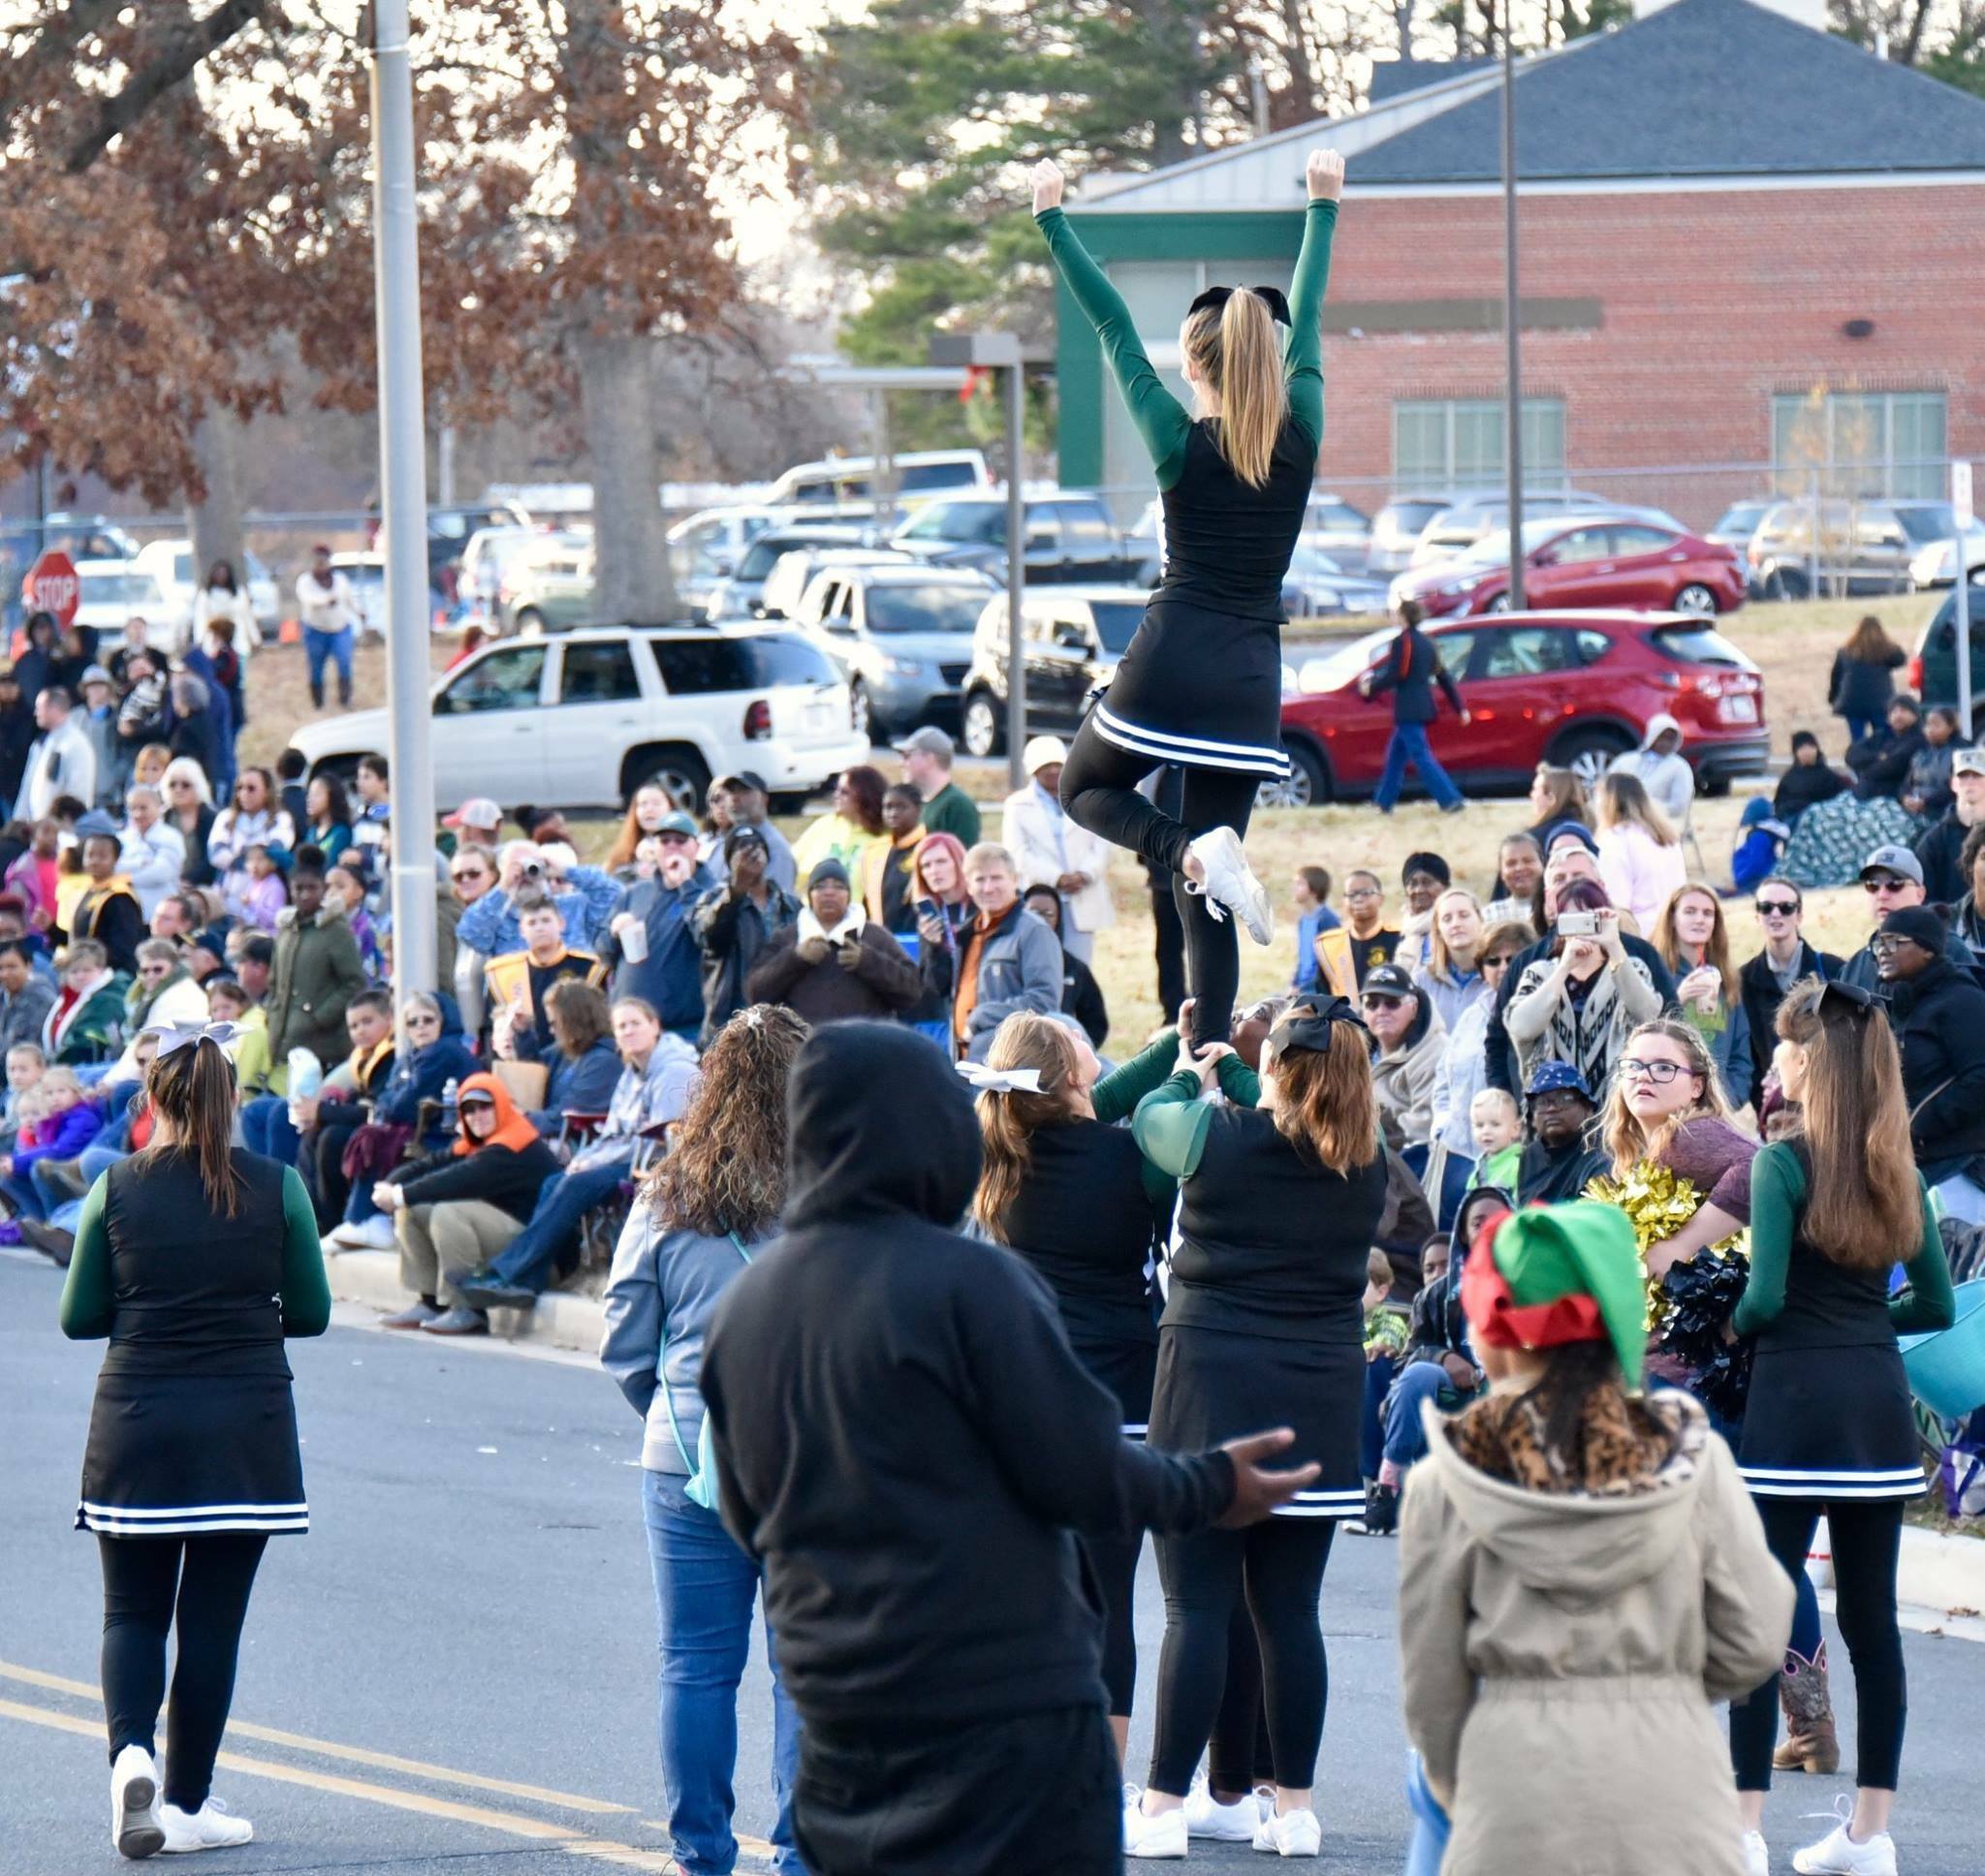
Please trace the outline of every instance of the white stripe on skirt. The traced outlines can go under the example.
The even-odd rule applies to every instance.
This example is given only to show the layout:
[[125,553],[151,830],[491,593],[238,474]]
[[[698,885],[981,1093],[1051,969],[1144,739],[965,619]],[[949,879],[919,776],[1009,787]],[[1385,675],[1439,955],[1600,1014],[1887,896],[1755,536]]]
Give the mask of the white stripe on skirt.
[[1166,763],[1189,766],[1230,769],[1286,777],[1291,766],[1285,750],[1256,745],[1218,742],[1155,732],[1116,717],[1099,703],[1091,717],[1098,734],[1113,744]]

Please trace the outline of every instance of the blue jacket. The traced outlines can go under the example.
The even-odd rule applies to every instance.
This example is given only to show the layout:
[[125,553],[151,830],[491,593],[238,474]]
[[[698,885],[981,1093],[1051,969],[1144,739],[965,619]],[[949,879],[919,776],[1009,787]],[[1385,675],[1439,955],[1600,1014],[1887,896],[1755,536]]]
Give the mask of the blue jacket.
[[1440,662],[1434,642],[1416,628],[1402,628],[1388,644],[1384,661],[1371,681],[1367,695],[1373,700],[1390,690],[1393,694],[1394,721],[1400,725],[1430,725],[1435,720],[1437,706],[1433,688],[1436,682],[1457,717],[1465,707],[1457,684]]
[[[609,874],[591,866],[574,866],[565,874],[566,888],[551,894],[561,915],[568,948],[597,953],[596,936],[620,896],[620,889]],[[463,911],[457,929],[457,943],[487,958],[525,949],[508,891],[496,887]]]
[[551,1071],[545,1108],[528,1114],[540,1134],[549,1137],[558,1134],[565,1111],[604,1114],[609,1113],[623,1066],[612,1038],[602,1038],[576,1061],[557,1051],[547,1057]]
[[[416,1127],[422,1102],[439,1101],[449,1080],[458,1081],[478,1072],[480,1065],[463,1043],[458,1016],[451,1032],[444,1013],[444,1033],[434,1042],[399,1054],[374,1105],[374,1118],[381,1123]],[[450,1142],[453,1130],[440,1122],[424,1137],[422,1143],[435,1149]]]
[[[611,998],[641,997],[655,1007],[665,1029],[700,1031],[705,1013],[702,974],[703,952],[689,917],[698,900],[720,882],[712,869],[703,864],[680,887],[665,888],[656,880],[638,881],[619,893],[596,952],[612,972]],[[639,962],[628,961],[611,928],[612,918],[629,912],[646,924],[648,955]]]
[[1319,932],[1338,928],[1341,922],[1328,906],[1319,906],[1299,914],[1297,926],[1295,967],[1291,982],[1296,990],[1315,989],[1319,982],[1319,967],[1314,951],[1314,942]]

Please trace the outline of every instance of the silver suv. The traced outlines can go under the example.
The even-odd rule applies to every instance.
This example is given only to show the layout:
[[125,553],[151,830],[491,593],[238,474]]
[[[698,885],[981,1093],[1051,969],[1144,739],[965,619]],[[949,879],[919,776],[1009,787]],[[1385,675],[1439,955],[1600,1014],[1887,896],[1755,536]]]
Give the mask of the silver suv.
[[1748,546],[1749,571],[1754,588],[1769,598],[1787,599],[1903,592],[1912,588],[1910,563],[1930,545],[1954,541],[1957,529],[1951,504],[1937,500],[1873,498],[1823,500],[1816,507],[1811,499],[1777,503],[1764,516]]

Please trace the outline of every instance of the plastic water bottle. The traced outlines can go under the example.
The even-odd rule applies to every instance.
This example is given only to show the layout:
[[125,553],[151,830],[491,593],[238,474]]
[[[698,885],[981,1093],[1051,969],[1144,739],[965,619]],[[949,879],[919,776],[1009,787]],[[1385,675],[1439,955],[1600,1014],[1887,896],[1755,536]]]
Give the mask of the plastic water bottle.
[[458,1128],[458,1080],[452,1076],[445,1084],[441,1097],[443,1125],[452,1136]]
[[290,1050],[287,1057],[288,1080],[290,1096],[289,1116],[292,1127],[300,1131],[300,1104],[315,1098],[322,1088],[324,1078],[323,1066],[312,1050],[299,1047]]

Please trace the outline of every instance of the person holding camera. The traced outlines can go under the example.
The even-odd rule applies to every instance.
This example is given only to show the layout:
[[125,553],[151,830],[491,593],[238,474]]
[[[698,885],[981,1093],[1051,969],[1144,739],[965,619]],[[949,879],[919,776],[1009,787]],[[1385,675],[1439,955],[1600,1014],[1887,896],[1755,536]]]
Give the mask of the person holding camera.
[[1555,1059],[1578,1069],[1600,1101],[1630,1030],[1659,1015],[1663,996],[1646,963],[1623,946],[1618,913],[1598,880],[1579,877],[1565,885],[1558,897],[1551,947],[1523,966],[1502,1017],[1526,1085],[1535,1066]]
[[561,840],[508,842],[499,853],[497,884],[466,907],[457,928],[457,944],[490,958],[525,949],[518,913],[520,894],[548,897],[559,912],[566,944],[578,951],[594,951],[622,891],[617,882],[601,869],[579,863],[576,852]]
[[774,860],[762,829],[750,824],[736,824],[727,831],[720,852],[727,879],[694,902],[689,924],[701,952],[704,1020],[699,1045],[706,1048],[738,1011],[746,1006],[745,981],[773,935],[795,923],[802,910],[798,900],[778,885],[772,875]]
[[898,943],[854,900],[847,868],[830,858],[816,863],[807,881],[807,902],[794,922],[772,935],[745,983],[748,1002],[785,1004],[812,1025],[858,1018],[891,1022],[907,1011],[922,997],[922,978]]
[[599,945],[600,958],[610,974],[612,999],[638,998],[652,1006],[668,1032],[695,1045],[704,1025],[703,953],[689,918],[698,901],[718,883],[715,872],[699,860],[699,829],[687,813],[673,809],[637,847],[637,861],[652,860],[652,872],[618,891]]

